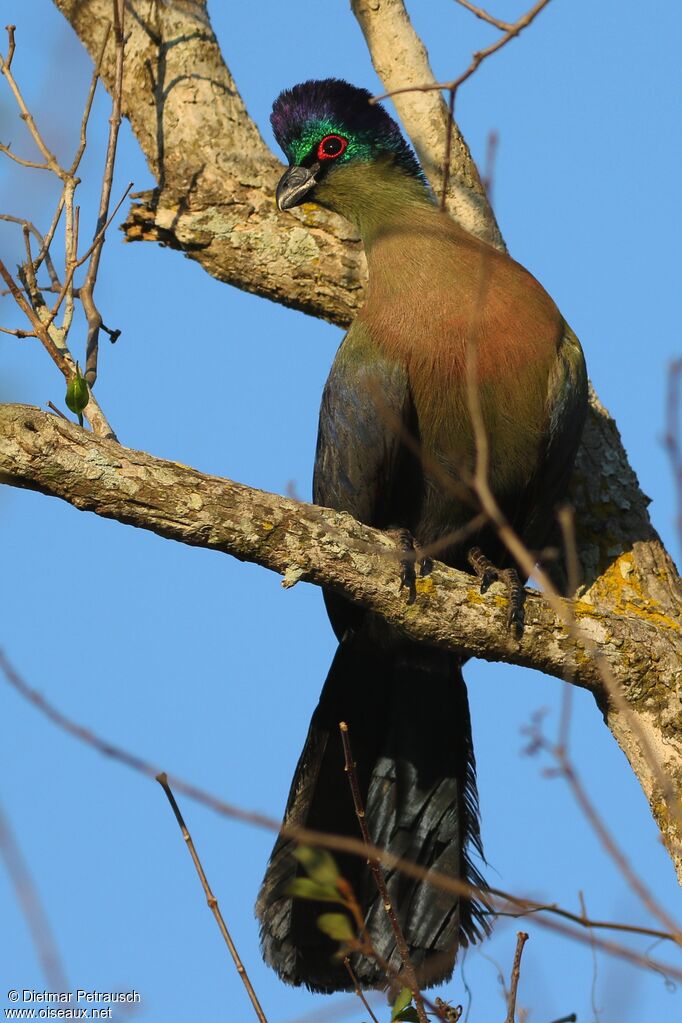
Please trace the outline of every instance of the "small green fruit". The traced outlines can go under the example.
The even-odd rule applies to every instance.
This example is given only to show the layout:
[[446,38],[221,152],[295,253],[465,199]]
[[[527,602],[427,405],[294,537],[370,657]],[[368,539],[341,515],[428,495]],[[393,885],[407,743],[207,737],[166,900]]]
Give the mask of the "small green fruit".
[[68,381],[65,399],[66,405],[74,414],[78,415],[80,424],[83,424],[82,413],[88,404],[90,395],[88,385],[80,370],[78,363],[76,363],[76,372]]

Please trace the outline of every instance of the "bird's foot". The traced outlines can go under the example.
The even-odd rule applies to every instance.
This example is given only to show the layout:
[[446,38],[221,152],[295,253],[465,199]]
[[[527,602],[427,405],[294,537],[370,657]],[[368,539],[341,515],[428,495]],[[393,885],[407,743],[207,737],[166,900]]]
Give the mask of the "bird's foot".
[[479,547],[474,547],[468,552],[467,559],[480,581],[480,591],[483,595],[494,581],[500,581],[504,583],[506,588],[508,601],[507,628],[517,639],[522,634],[524,622],[524,606],[525,592],[517,571],[513,568],[499,569],[490,561]]
[[404,589],[408,590],[407,603],[411,604],[415,603],[417,591],[416,587],[417,571],[418,566],[420,578],[428,575],[432,570],[433,564],[430,558],[423,556],[411,533],[406,528],[397,528],[388,531],[395,539],[401,554],[400,565],[400,590]]

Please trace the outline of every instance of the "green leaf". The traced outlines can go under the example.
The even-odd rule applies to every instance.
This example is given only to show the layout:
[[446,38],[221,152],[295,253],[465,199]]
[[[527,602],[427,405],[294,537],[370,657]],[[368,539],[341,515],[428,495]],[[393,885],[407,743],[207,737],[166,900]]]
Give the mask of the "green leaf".
[[317,919],[317,925],[320,930],[331,938],[338,941],[345,942],[354,941],[355,935],[351,923],[347,915],[343,913],[327,913],[320,915]]
[[332,885],[323,885],[309,878],[295,878],[289,884],[286,890],[289,895],[300,898],[336,903],[343,902],[338,892]]
[[416,1008],[411,1005],[401,1011],[395,1018],[396,1023],[419,1023],[419,1017]]
[[327,850],[306,846],[300,846],[292,853],[303,867],[310,878],[321,884],[335,884],[339,876],[339,872],[335,860]]
[[81,373],[78,363],[76,363],[76,372],[68,379],[65,401],[69,409],[80,417],[82,413],[89,401],[90,395],[87,383]]
[[392,1007],[391,1019],[392,1023],[399,1018],[401,1012],[409,1006],[412,1000],[412,990],[408,987],[403,987],[398,994]]

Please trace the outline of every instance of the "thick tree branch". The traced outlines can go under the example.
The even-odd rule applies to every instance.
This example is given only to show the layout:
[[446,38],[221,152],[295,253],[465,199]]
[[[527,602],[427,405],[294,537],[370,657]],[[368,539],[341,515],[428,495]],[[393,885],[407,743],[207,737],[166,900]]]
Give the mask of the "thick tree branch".
[[[274,189],[283,168],[263,141],[248,113],[218,47],[203,0],[170,5],[131,0],[126,5],[126,53],[123,81],[123,114],[129,119],[159,188],[138,198],[125,227],[128,240],[154,240],[182,250],[220,280],[339,323],[349,323],[361,299],[365,271],[364,256],[351,228],[339,217],[308,207],[284,218],[275,210]],[[111,18],[110,0],[55,0],[93,57],[98,51]],[[115,73],[114,43],[110,39],[102,68],[102,81],[111,92]]]
[[[521,640],[511,639],[506,629],[506,600],[499,587],[483,598],[473,577],[437,564],[432,575],[420,581],[418,603],[409,606],[398,588],[397,552],[392,539],[353,520],[350,516],[259,491],[121,446],[30,406],[0,405],[0,481],[58,497],[79,508],[157,533],[167,538],[228,553],[241,560],[254,562],[283,575],[285,587],[301,580],[326,586],[381,615],[410,637],[480,657],[533,667],[592,690],[602,704],[606,704],[597,668],[589,654],[589,644],[597,644],[656,748],[667,748],[668,769],[673,770],[670,738],[665,726],[679,725],[679,712],[673,720],[651,714],[642,693],[655,694],[660,704],[682,661],[682,635],[678,622],[664,619],[655,607],[626,606],[617,612],[582,601],[573,602],[572,609],[585,642],[573,640],[540,595],[529,590],[526,603],[526,627]],[[669,821],[671,846],[677,842],[676,821]]]
[[[398,551],[390,536],[356,522],[351,516],[251,488],[100,439],[67,421],[29,406],[0,405],[0,481],[60,498],[80,509],[151,531],[166,538],[227,553],[282,574],[286,586],[300,580],[331,587],[352,600],[375,611],[410,636],[475,656],[530,666],[596,691],[600,688],[599,673],[581,644],[574,642],[538,593],[527,591],[526,626],[521,642],[509,637],[506,627],[506,600],[501,583],[482,598],[476,578],[437,563],[432,575],[419,581],[417,604],[409,605],[399,589]],[[650,622],[646,614],[615,615],[579,601],[572,605],[585,634],[599,644],[625,686],[644,680],[655,685],[667,662],[682,655],[682,636],[673,624],[659,637],[656,621]]]

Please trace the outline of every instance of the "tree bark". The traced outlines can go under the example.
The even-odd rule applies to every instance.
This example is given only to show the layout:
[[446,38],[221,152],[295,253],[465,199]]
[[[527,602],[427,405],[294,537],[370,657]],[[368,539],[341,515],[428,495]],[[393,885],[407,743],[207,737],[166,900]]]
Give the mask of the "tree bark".
[[[682,662],[679,656],[682,592],[676,569],[649,522],[646,500],[628,463],[615,425],[594,394],[573,484],[579,554],[584,578],[576,613],[607,656],[627,698],[629,713],[606,697],[592,664],[566,636],[560,642],[551,616],[538,597],[529,594],[527,635],[513,651],[499,629],[501,609],[490,616],[488,603],[474,599],[471,582],[440,568],[432,579],[434,589],[410,609],[395,595],[394,572],[353,548],[359,537],[384,550],[387,541],[344,518],[239,488],[241,523],[252,524],[251,545],[230,547],[217,490],[229,484],[195,474],[184,482],[185,503],[164,505],[173,496],[142,492],[148,506],[129,506],[120,487],[91,478],[84,494],[89,445],[102,445],[111,461],[133,458],[128,486],[171,473],[170,465],[112,446],[32,411],[4,410],[1,471],[6,482],[56,494],[78,506],[153,529],[184,542],[202,543],[295,575],[335,587],[431,642],[451,643],[474,655],[529,664],[593,689],[612,731],[639,778],[682,879],[682,825],[661,787],[659,764],[677,793],[682,785]],[[218,48],[203,0],[158,4],[128,0],[123,106],[159,186],[138,199],[123,227],[129,240],[156,240],[182,250],[218,279],[341,325],[348,325],[363,298],[365,265],[358,239],[342,219],[307,206],[287,217],[276,213],[273,196],[281,166],[268,150],[246,110]],[[353,8],[387,89],[398,84],[398,71],[386,48],[386,38],[400,39],[402,85],[432,79],[425,50],[409,22],[402,0],[353,0]],[[498,245],[503,245],[466,144],[456,133],[449,210],[467,226]],[[400,115],[433,182],[437,183],[444,144],[443,107],[439,93],[417,93],[399,102]],[[110,13],[110,0],[55,0],[91,54],[98,50]],[[71,462],[61,470],[59,489],[51,478],[61,446]],[[112,86],[113,48],[102,65],[105,85]],[[198,523],[191,518],[195,482],[202,502]],[[260,538],[261,509],[264,521],[277,523]]]

